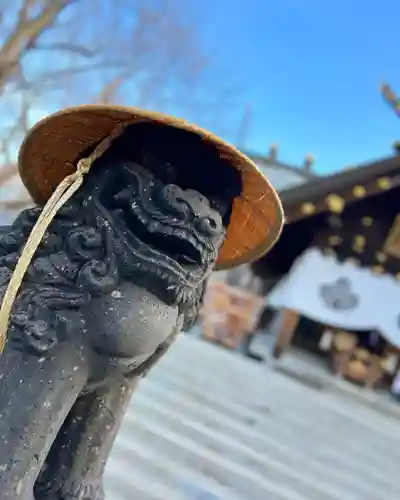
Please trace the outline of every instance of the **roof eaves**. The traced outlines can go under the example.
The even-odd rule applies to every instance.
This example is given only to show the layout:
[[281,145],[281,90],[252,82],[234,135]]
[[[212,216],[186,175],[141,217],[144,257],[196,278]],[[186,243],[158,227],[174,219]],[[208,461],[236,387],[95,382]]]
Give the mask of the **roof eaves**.
[[302,176],[308,180],[315,179],[319,177],[316,173],[311,170],[306,170],[300,166],[296,166],[281,162],[282,161],[276,160],[270,159],[270,158],[245,152],[246,155],[250,157],[253,161],[265,164],[267,166],[278,167],[288,171],[294,172]]

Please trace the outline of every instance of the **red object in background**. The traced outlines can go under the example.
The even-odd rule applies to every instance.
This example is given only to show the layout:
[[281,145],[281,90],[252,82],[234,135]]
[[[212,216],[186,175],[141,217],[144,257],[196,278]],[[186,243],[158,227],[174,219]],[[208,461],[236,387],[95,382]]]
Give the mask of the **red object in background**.
[[202,321],[203,333],[204,338],[220,343],[230,348],[235,349],[240,345],[247,335],[253,332],[256,327],[259,315],[264,304],[264,298],[246,291],[239,287],[231,286],[221,282],[210,282],[205,293],[204,304],[200,312]]

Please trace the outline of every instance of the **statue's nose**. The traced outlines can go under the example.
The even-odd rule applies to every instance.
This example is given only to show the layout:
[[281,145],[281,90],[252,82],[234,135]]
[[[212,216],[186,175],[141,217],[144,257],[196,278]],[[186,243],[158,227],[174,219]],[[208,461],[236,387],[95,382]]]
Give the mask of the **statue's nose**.
[[179,209],[179,206],[185,212],[189,211],[194,217],[193,221],[196,228],[202,233],[208,236],[220,233],[222,228],[222,219],[219,213],[211,207],[209,201],[206,196],[192,189],[183,190],[179,186],[173,185],[166,185],[163,190],[164,198],[175,208]]

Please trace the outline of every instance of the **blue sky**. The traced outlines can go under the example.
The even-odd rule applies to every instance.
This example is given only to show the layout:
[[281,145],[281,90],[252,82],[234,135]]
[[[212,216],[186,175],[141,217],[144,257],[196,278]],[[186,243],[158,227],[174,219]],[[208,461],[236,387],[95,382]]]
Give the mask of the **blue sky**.
[[[214,53],[214,63],[227,68],[227,74],[234,73],[233,77],[240,86],[243,100],[253,106],[253,118],[245,146],[259,153],[265,153],[273,142],[279,143],[281,160],[299,164],[309,151],[315,155],[317,172],[326,173],[390,154],[393,141],[400,138],[400,120],[385,103],[380,94],[380,84],[386,79],[400,95],[400,2],[393,0],[337,0],[330,2],[319,0],[219,0],[215,3],[208,0],[202,3],[198,26]],[[229,139],[237,140],[231,131]]]
[[[400,139],[400,120],[383,100],[380,93],[380,85],[384,79],[400,94],[400,0],[337,0],[329,2],[318,0],[181,0],[196,22],[204,52],[210,55],[212,67],[203,86],[186,93],[190,96],[197,90],[202,94],[196,111],[184,110],[182,115],[214,130],[238,145],[258,154],[267,153],[272,143],[278,143],[280,159],[289,163],[301,164],[307,153],[314,153],[316,171],[325,174],[391,154],[391,146],[395,139]],[[32,114],[32,122],[65,104],[60,104],[60,99],[46,94]],[[246,105],[251,105],[253,113],[245,143],[238,144],[240,122]],[[138,105],[133,96],[134,82],[127,85],[124,103]],[[39,54],[32,62],[40,67],[49,65],[49,54]],[[15,106],[13,99],[3,99],[1,109],[4,123],[9,113],[7,106]],[[71,94],[76,104],[88,99],[81,82],[80,92]],[[172,103],[172,109],[156,107],[163,111],[181,113],[180,108]],[[183,102],[186,97],[179,88],[173,97]],[[234,97],[237,102],[225,112]],[[92,85],[96,83],[96,76],[91,75]],[[222,97],[224,90],[228,90],[228,97]],[[133,21],[128,14],[126,20]]]

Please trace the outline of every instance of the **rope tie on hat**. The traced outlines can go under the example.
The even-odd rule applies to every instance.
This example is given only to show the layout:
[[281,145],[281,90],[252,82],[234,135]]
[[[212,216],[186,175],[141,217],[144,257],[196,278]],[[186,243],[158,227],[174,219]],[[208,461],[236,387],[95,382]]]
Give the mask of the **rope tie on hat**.
[[58,186],[44,207],[40,215],[32,229],[20,255],[4,295],[0,310],[0,353],[3,353],[7,338],[7,331],[12,308],[25,275],[34,255],[42,240],[47,229],[59,210],[73,195],[81,186],[85,176],[90,170],[94,162],[104,154],[115,138],[122,134],[124,126],[120,124],[112,134],[99,143],[90,156],[80,159],[77,165],[77,170],[73,173],[67,176]]

